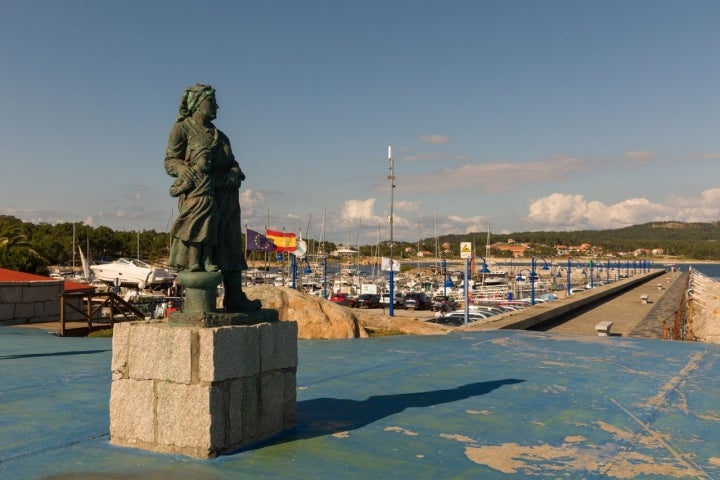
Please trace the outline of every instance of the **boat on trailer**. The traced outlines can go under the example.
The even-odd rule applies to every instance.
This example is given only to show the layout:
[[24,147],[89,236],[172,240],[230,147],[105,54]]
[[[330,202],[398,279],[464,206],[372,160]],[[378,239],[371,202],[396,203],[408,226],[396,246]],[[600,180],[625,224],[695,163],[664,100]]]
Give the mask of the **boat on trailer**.
[[172,284],[175,280],[175,275],[167,269],[154,267],[145,262],[138,259],[120,258],[113,262],[95,265],[91,265],[90,268],[95,278],[107,283],[112,284],[118,283],[123,286],[136,286],[141,289],[165,286]]

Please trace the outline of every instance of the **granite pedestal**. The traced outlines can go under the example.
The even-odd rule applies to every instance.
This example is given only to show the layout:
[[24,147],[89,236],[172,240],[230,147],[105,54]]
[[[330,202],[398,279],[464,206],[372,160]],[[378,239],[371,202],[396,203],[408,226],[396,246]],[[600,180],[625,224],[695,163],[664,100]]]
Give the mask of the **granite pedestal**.
[[294,426],[296,421],[297,322],[279,321],[277,311],[268,309],[245,313],[222,313],[208,307],[211,296],[195,291],[193,312],[173,312],[170,321],[144,321],[115,324],[113,337],[112,376],[110,407],[110,444],[167,453],[177,453],[199,458],[210,458],[267,438]]

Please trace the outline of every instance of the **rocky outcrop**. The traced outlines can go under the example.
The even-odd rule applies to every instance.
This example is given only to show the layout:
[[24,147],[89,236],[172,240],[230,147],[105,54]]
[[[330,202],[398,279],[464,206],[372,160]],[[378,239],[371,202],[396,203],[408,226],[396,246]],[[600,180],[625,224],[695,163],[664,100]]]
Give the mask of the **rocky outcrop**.
[[420,321],[411,317],[390,317],[376,310],[358,310],[338,305],[330,301],[300,292],[292,288],[257,285],[243,288],[249,299],[257,299],[261,301],[264,308],[277,309],[281,320],[295,320],[298,324],[298,339],[332,339],[367,338],[370,332],[378,334],[403,334],[434,335],[448,333],[449,328]]

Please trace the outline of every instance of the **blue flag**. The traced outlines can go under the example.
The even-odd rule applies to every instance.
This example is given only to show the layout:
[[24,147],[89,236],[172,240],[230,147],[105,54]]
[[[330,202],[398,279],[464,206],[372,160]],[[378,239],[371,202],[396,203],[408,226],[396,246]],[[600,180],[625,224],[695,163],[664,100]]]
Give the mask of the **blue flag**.
[[253,230],[247,229],[247,250],[252,251],[275,251],[276,247],[274,243],[265,236]]

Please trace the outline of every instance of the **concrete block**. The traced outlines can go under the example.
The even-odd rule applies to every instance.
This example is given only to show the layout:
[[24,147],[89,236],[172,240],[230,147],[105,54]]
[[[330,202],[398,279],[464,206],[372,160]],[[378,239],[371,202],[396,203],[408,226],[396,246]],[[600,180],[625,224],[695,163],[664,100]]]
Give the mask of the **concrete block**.
[[129,344],[129,338],[132,327],[131,323],[124,322],[114,324],[113,329],[111,368],[113,382],[114,380],[124,378],[128,378],[128,366]]
[[203,382],[212,382],[258,375],[260,368],[260,354],[259,331],[257,326],[239,326],[235,327],[204,328],[198,329],[199,353],[199,379]]
[[128,368],[130,378],[137,379],[151,379],[188,384],[192,382],[192,363],[193,345],[197,337],[196,331],[192,329],[178,328],[172,328],[161,322],[130,322],[132,329],[129,340]]
[[[257,430],[258,408],[258,402],[255,393],[256,389],[254,385],[257,379],[257,376],[249,378],[243,378],[234,380],[229,383],[228,418],[229,423],[228,436],[228,442],[232,445],[236,445],[255,440],[252,436]],[[252,387],[248,386],[249,381],[253,383]]]
[[171,382],[157,382],[157,443],[171,451],[186,452],[194,456],[207,457],[224,445],[225,434],[224,425],[224,408],[221,390],[217,387],[209,385],[184,385]]
[[284,389],[284,376],[282,371],[273,371],[263,374],[260,378],[260,403],[261,407],[260,412],[260,436],[264,438],[278,433],[284,429],[285,408]]
[[34,318],[35,314],[35,303],[19,303],[15,305],[13,316],[16,321],[17,320],[26,321]]
[[284,429],[292,428],[297,422],[297,379],[295,370],[283,372],[283,379],[284,391],[283,396],[284,400],[283,411],[283,417]]
[[14,312],[15,308],[14,304],[0,304],[0,322],[7,322],[11,321],[14,317]]
[[22,302],[22,291],[23,287],[19,285],[10,283],[0,283],[0,304],[14,304]]
[[265,372],[273,370],[289,368],[296,368],[298,363],[297,350],[297,322],[276,322],[270,323],[260,324],[261,366],[261,371]]
[[58,281],[59,282],[37,282],[31,283],[22,289],[22,303],[28,303],[41,302],[49,299],[58,300],[60,295],[63,293],[63,283]]
[[155,443],[155,416],[154,407],[155,399],[153,382],[148,380],[140,381],[129,379],[113,380],[111,385],[110,408],[110,432],[113,443],[120,444]]
[[598,334],[598,336],[608,336],[611,334],[610,331],[613,324],[613,322],[609,321],[603,321],[595,325],[595,328]]

